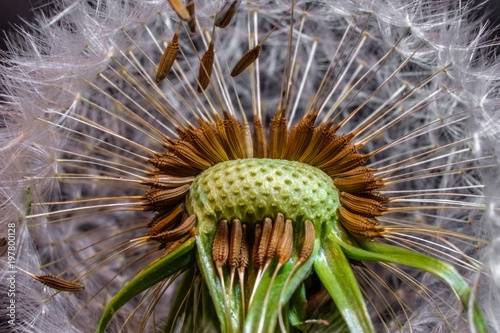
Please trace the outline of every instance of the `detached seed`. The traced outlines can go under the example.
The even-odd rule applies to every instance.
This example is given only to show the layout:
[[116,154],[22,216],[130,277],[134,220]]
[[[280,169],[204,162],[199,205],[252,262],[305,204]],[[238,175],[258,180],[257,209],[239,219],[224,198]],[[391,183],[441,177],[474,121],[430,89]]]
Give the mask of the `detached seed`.
[[233,68],[233,69],[230,74],[233,77],[235,77],[242,73],[243,71],[259,57],[261,52],[261,47],[262,46],[258,45],[252,49],[246,52]]
[[84,290],[83,284],[67,281],[52,275],[42,275],[38,276],[32,275],[36,280],[49,287],[60,291],[75,292]]
[[235,14],[241,2],[241,0],[234,0],[232,3],[226,2],[219,12],[217,12],[215,19],[215,25],[220,28],[224,28],[228,26]]
[[200,93],[204,91],[207,87],[210,82],[214,59],[214,45],[213,40],[209,43],[209,47],[203,56],[201,60],[199,71],[198,80],[198,92]]
[[188,21],[188,26],[191,32],[194,33],[196,32],[196,24],[195,7],[194,0],[188,0],[186,8],[190,16],[190,18]]
[[170,71],[175,61],[177,55],[180,49],[178,41],[178,33],[176,32],[170,42],[167,46],[163,54],[157,69],[156,78],[156,82],[159,83],[165,79]]
[[7,239],[5,237],[1,237],[0,240],[0,256],[3,256],[7,251]]
[[188,11],[184,5],[179,1],[181,0],[168,0],[169,4],[179,17],[182,20],[186,21],[190,19],[190,15]]

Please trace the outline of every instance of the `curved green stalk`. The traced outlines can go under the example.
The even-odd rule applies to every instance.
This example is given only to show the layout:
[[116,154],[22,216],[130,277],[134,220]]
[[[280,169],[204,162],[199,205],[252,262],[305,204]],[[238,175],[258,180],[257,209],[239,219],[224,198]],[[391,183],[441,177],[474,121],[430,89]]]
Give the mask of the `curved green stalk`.
[[307,303],[306,288],[303,282],[299,287],[293,294],[288,304],[287,303],[288,309],[288,316],[290,325],[295,326],[299,325],[306,320]]
[[[382,262],[398,264],[422,270],[430,273],[441,279],[447,284],[456,292],[465,308],[468,308],[470,293],[470,289],[468,284],[464,278],[460,275],[452,265],[421,253],[380,242],[364,241],[358,241],[360,248],[339,241],[339,244],[346,256],[354,260]],[[478,306],[475,301],[472,309],[468,309],[473,311],[474,323],[477,332],[483,333],[487,332],[487,327]]]
[[357,280],[348,261],[339,245],[328,238],[326,238],[318,257],[314,263],[315,271],[332,298],[343,318],[347,326],[351,332],[366,332],[364,333],[375,332]]
[[104,310],[98,325],[96,332],[100,333],[104,333],[107,325],[115,313],[125,304],[131,299],[140,293],[160,282],[182,269],[193,262],[195,257],[195,242],[193,237],[184,243],[178,248],[171,253],[161,258],[142,271],[119,291],[110,301]]
[[[214,264],[211,252],[212,248],[213,236],[211,230],[206,233],[200,230],[196,237],[197,247],[198,248],[196,260],[204,281],[206,285],[213,302],[213,305],[221,326],[220,329],[221,332],[239,332],[240,330],[241,321],[239,313],[239,294],[235,292],[233,294],[233,299],[229,300],[231,309],[230,318],[226,318],[226,311],[224,294],[226,291],[222,290],[222,286]],[[228,285],[228,281],[225,280],[226,286]]]
[[[282,267],[278,275],[272,280],[274,265],[269,268],[263,276],[255,293],[254,299],[248,311],[243,332],[252,333],[257,332],[263,332],[274,333],[278,318],[278,314],[282,309],[277,305],[283,304],[289,301],[293,294],[304,280],[308,276],[320,250],[320,240],[316,239],[313,251],[309,258],[296,269],[295,268],[296,260],[291,260]],[[292,273],[294,274],[289,278],[287,277]],[[259,331],[259,327],[264,328]],[[271,288],[269,293],[268,288]]]

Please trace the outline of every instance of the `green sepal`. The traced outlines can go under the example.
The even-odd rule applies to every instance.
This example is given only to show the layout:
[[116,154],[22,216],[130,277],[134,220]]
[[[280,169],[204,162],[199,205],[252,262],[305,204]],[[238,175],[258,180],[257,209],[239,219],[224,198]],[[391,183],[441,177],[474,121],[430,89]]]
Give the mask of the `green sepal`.
[[[445,262],[421,253],[380,242],[372,241],[358,241],[360,248],[341,242],[339,244],[346,256],[354,260],[380,262],[398,264],[422,270],[432,274],[441,279],[455,291],[465,308],[468,308],[470,295],[470,289],[466,280],[457,271],[453,266]],[[483,333],[487,332],[487,327],[478,306],[475,301],[472,309],[475,327],[478,332]]]
[[[233,292],[233,300],[230,300],[231,304],[230,322],[229,323],[226,317],[224,296],[221,283],[214,264],[211,252],[214,234],[213,236],[212,232],[204,233],[199,227],[199,232],[196,237],[196,240],[198,249],[196,258],[198,266],[213,302],[213,306],[214,308],[220,323],[220,332],[240,332],[241,320],[239,302],[239,293]],[[229,285],[227,280],[225,282],[226,290]]]
[[121,289],[110,301],[104,310],[99,322],[96,332],[100,333],[104,333],[107,325],[115,313],[125,304],[134,297],[149,288],[166,279],[175,273],[180,271],[190,264],[194,262],[196,245],[194,238],[190,238],[175,250],[169,254],[161,258],[154,262],[142,271]]
[[374,328],[370,319],[370,315],[363,298],[359,285],[350,265],[341,248],[338,244],[327,237],[325,240],[319,255],[314,264],[315,271],[332,298],[343,318],[347,326],[351,332],[374,332]]
[[296,326],[299,325],[307,319],[307,301],[306,288],[303,282],[299,287],[293,294],[288,304],[288,315],[289,321],[292,326]]
[[243,332],[249,333],[262,332],[274,333],[278,319],[278,314],[282,307],[289,301],[293,294],[299,287],[311,272],[312,267],[320,249],[320,240],[316,239],[312,253],[308,259],[294,270],[296,259],[292,259],[281,268],[271,285],[272,276],[274,271],[275,265],[270,266],[262,278],[256,291],[251,305],[248,311]]

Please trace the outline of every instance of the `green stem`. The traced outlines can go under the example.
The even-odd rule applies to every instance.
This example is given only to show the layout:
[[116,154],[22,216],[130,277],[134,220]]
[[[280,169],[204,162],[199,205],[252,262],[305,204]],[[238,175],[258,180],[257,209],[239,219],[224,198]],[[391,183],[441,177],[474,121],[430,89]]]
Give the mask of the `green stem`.
[[121,307],[134,297],[149,288],[166,279],[175,273],[180,271],[193,262],[195,257],[195,242],[193,237],[184,243],[178,248],[169,254],[161,258],[154,262],[142,271],[120,290],[110,301],[104,310],[98,325],[96,333],[104,333],[106,327],[113,316]]
[[318,257],[314,264],[315,271],[332,298],[343,318],[347,326],[351,332],[374,332],[369,313],[365,303],[359,286],[350,264],[339,245],[327,238],[326,238]]
[[[281,311],[279,304],[284,304],[288,302],[294,293],[300,286],[310,273],[315,260],[318,256],[320,245],[319,239],[316,239],[312,253],[306,261],[295,269],[296,260],[291,260],[286,264],[281,267],[281,269],[273,280],[272,277],[275,265],[270,266],[262,278],[257,288],[253,301],[246,317],[244,331],[248,333],[263,332],[274,333],[277,324],[279,311]],[[262,328],[259,332],[259,327]]]

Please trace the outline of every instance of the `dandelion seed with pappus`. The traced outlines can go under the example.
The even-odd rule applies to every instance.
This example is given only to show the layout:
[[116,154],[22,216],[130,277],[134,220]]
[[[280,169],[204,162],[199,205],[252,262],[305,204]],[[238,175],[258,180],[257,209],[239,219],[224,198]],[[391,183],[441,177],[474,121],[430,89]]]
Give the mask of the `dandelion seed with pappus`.
[[497,315],[499,274],[494,252],[497,247],[498,160],[495,146],[500,127],[497,115],[500,64],[489,53],[488,28],[472,20],[472,7],[456,1],[189,1],[163,1],[133,1],[61,2],[52,16],[42,17],[29,29],[9,38],[10,50],[0,73],[6,91],[3,97],[1,138],[2,226],[16,222],[20,288],[25,297],[18,299],[17,328],[2,323],[7,330],[32,332],[316,332],[402,332],[499,331]]

